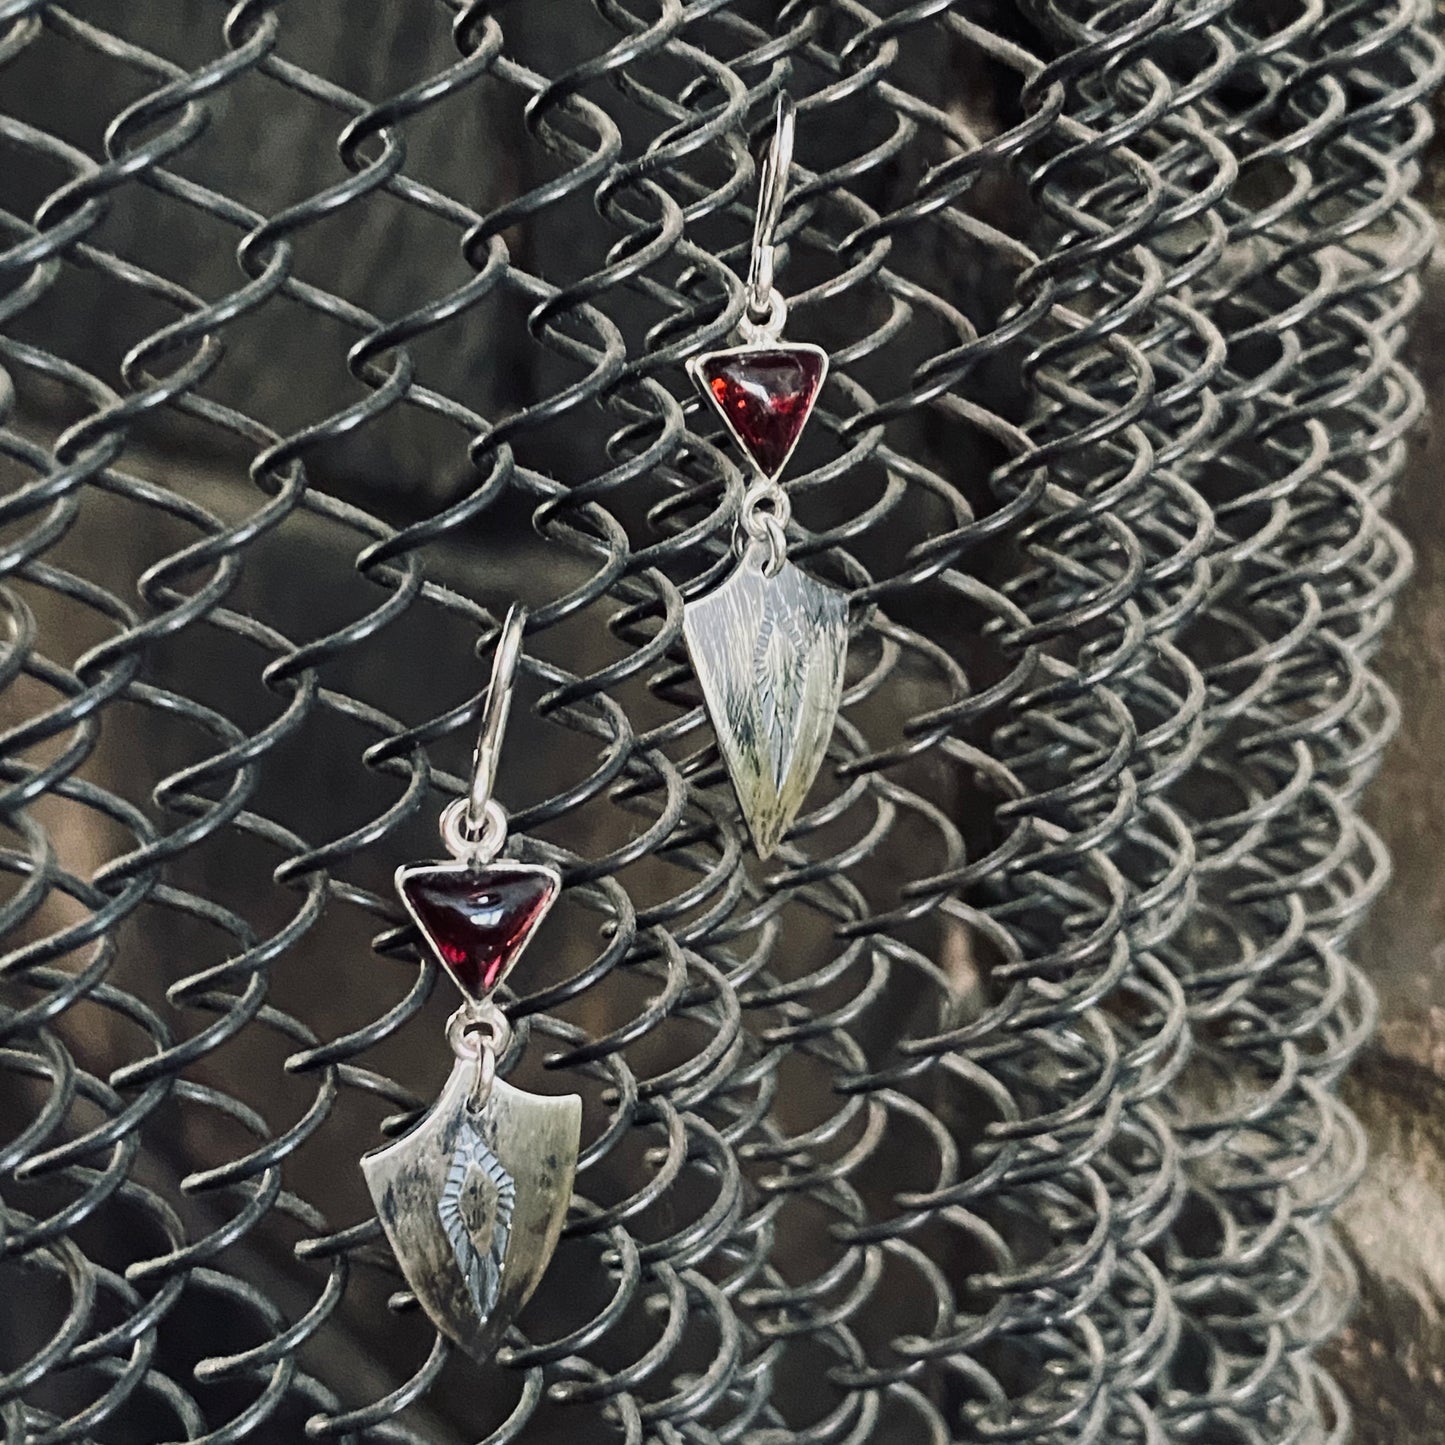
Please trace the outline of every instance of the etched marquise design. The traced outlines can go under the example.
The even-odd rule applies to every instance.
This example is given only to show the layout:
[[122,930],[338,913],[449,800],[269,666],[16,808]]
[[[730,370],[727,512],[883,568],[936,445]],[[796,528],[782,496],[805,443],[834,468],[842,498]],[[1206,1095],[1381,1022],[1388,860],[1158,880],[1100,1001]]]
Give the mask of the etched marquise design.
[[378,1217],[412,1292],[437,1327],[476,1359],[487,1360],[509,1324],[536,1289],[561,1236],[575,1178],[582,1113],[580,1096],[534,1096],[495,1078],[480,1110],[475,1105],[481,1066],[479,1058],[459,1057],[436,1104],[409,1132],[363,1157],[362,1168]]
[[771,577],[751,552],[717,590],[685,606],[683,632],[726,765],[761,858],[770,856],[799,811],[823,761],[834,726],[842,685],[847,649],[847,598],[787,562]]
[[479,1130],[468,1121],[460,1130],[437,1211],[451,1245],[454,1258],[482,1326],[490,1319],[498,1302],[516,1200],[515,1181],[489,1147]]

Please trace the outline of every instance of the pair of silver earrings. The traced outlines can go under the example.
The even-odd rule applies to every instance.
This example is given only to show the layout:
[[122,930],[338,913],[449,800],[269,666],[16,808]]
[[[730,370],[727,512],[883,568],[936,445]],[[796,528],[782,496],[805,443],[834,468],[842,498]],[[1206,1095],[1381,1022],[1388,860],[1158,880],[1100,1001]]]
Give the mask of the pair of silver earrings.
[[[360,1161],[378,1216],[412,1292],[437,1327],[476,1359],[486,1359],[539,1282],[560,1239],[578,1162],[582,1108],[580,1096],[542,1097],[515,1089],[497,1077],[497,1064],[511,1042],[511,1029],[494,996],[555,901],[562,883],[555,868],[500,859],[508,822],[492,791],[522,640],[526,612],[514,605],[499,637],[468,794],[447,805],[440,822],[450,861],[403,865],[396,873],[397,891],[430,951],[464,996],[446,1029],[455,1065],[435,1104],[411,1131]],[[718,413],[756,475],[742,497],[734,541],[738,562],[720,587],[684,607],[684,636],[721,752],[760,857],[770,856],[800,809],[822,762],[836,720],[846,659],[848,599],[790,564],[785,551],[790,500],[778,480],[816,403],[829,363],[821,348],[782,341],[787,305],[774,284],[776,233],[785,197],[795,127],[792,101],[780,97],[771,147],[763,166],[739,346],[693,358],[688,371]]]

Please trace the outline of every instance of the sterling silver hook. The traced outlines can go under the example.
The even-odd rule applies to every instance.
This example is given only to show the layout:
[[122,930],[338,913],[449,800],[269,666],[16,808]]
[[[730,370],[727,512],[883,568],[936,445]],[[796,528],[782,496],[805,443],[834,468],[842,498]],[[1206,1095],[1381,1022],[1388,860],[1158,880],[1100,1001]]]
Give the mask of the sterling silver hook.
[[473,759],[473,767],[466,814],[467,830],[474,837],[481,835],[486,826],[513,692],[513,686],[521,653],[528,610],[520,603],[513,603],[508,611],[498,640],[484,706],[482,724]]
[[761,167],[758,199],[747,283],[747,308],[753,320],[768,318],[771,325],[781,330],[781,317],[775,318],[780,300],[773,289],[776,248],[774,239],[786,198],[794,142],[796,106],[790,95],[781,91],[777,98],[774,132]]
[[492,796],[512,698],[513,686],[522,648],[527,611],[519,602],[510,606],[499,635],[483,709],[482,723],[474,755],[469,791],[465,798],[456,798],[443,809],[440,820],[440,833],[451,855],[475,866],[490,861],[499,853],[508,833],[506,813]]

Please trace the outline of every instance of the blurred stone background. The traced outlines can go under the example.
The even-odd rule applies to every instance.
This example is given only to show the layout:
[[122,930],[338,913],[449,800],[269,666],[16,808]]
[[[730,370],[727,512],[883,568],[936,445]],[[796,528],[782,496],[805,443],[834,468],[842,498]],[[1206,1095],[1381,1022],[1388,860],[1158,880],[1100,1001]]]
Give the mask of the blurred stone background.
[[[1368,813],[1393,855],[1394,877],[1359,939],[1358,954],[1380,997],[1379,1033],[1348,1075],[1344,1093],[1368,1132],[1371,1153],[1365,1176],[1340,1218],[1359,1272],[1362,1298],[1352,1325],[1338,1345],[1336,1363],[1351,1392],[1360,1442],[1420,1445],[1445,1439],[1445,765],[1445,492],[1440,481],[1445,465],[1445,265],[1438,251],[1425,276],[1424,300],[1414,328],[1413,361],[1429,395],[1429,411],[1392,514],[1415,548],[1415,569],[1377,665],[1401,701],[1402,723],[1370,798]],[[1445,219],[1445,154],[1438,133],[1422,196],[1438,219]],[[1437,129],[1445,117],[1437,98]]]

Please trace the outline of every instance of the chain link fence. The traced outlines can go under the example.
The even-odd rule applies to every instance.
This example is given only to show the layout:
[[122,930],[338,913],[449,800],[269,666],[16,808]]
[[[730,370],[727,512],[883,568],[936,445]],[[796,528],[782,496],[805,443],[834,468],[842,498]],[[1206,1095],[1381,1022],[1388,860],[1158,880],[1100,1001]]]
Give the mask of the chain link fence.
[[[8,1441],[519,1441],[1312,1445],[1350,1438],[1346,1396],[1318,1360],[1350,1308],[1353,1272],[1329,1219],[1363,1167],[1362,1131],[1336,1090],[1375,1013],[1349,943],[1389,866],[1359,806],[1397,713],[1372,664],[1410,553],[1385,511],[1423,395],[1401,353],[1435,226],[1413,197],[1441,58],[1422,0],[967,0],[695,0],[115,6],[0,0],[0,775],[4,818],[0,1040],[0,1425]],[[585,1098],[582,1165],[562,1249],[492,1368],[451,1352],[401,1286],[355,1159],[414,1118],[446,1073],[445,995],[389,887],[396,864],[436,854],[435,814],[463,783],[497,621],[514,598],[532,610],[501,786],[521,855],[561,866],[564,898],[512,981],[510,1078]],[[681,604],[721,576],[745,480],[682,371],[739,321],[760,137],[780,89],[798,99],[798,137],[780,273],[796,336],[828,347],[833,371],[792,470],[790,556],[852,597],[849,682],[828,763],[803,818],[766,866],[752,855],[685,657]]]

